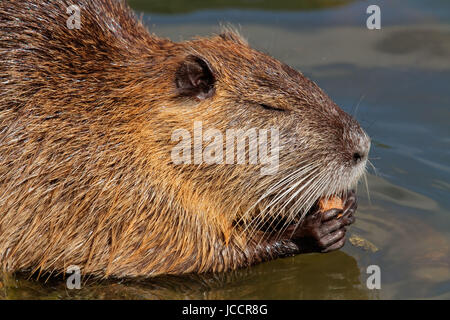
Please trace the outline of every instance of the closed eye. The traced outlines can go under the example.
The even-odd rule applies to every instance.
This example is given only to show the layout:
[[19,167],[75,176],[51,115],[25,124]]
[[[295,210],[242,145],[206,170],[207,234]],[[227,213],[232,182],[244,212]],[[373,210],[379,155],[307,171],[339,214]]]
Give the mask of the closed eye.
[[282,112],[287,111],[285,110],[280,108],[274,107],[270,105],[264,104],[260,104],[260,106],[267,110]]

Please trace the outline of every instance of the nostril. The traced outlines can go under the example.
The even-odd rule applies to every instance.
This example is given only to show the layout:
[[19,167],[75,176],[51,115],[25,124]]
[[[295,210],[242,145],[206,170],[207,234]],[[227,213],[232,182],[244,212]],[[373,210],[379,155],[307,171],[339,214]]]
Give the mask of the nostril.
[[353,160],[354,164],[358,164],[362,160],[364,156],[360,153],[359,152],[355,152],[353,155]]

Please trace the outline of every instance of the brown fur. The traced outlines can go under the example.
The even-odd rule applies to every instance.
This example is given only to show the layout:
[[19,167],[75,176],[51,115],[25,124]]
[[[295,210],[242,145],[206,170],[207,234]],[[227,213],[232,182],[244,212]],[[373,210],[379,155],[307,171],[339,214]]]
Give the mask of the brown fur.
[[[252,49],[237,34],[230,32],[217,36],[176,43],[150,35],[123,2],[103,0],[11,0],[0,2],[0,264],[5,271],[25,270],[62,272],[68,265],[80,265],[84,273],[102,276],[133,276],[229,270],[263,261],[297,249],[286,240],[270,244],[258,229],[246,233],[236,221],[251,221],[258,213],[245,214],[268,187],[300,166],[315,161],[322,163],[320,173],[326,174],[330,184],[326,190],[337,192],[355,183],[358,177],[349,164],[356,143],[355,135],[364,134],[355,121],[340,109],[312,82],[296,71],[268,56]],[[280,169],[275,176],[260,176],[259,165],[173,165],[170,156],[172,147],[171,134],[177,128],[191,128],[194,120],[203,120],[203,125],[218,128],[260,128],[279,127],[281,136]],[[176,89],[176,74],[189,56],[199,57],[208,62],[216,80],[213,95],[200,100]],[[66,7],[77,3],[81,8],[82,30],[68,30]],[[285,111],[263,109],[260,104],[269,105]]]

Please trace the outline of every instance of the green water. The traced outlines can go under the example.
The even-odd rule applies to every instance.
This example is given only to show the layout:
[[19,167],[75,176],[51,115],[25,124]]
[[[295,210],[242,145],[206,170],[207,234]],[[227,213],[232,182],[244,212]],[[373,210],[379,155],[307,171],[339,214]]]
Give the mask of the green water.
[[[219,24],[229,22],[239,27],[251,45],[272,55],[298,69],[318,83],[342,108],[356,117],[372,138],[371,160],[377,169],[369,175],[369,201],[364,184],[359,185],[359,206],[356,223],[349,229],[349,236],[358,235],[378,248],[376,252],[347,243],[341,251],[326,254],[311,254],[276,260],[232,273],[183,277],[164,277],[151,280],[102,282],[87,280],[80,290],[67,290],[63,279],[55,278],[44,281],[27,280],[25,276],[17,275],[4,278],[0,294],[4,298],[87,299],[159,299],[182,298],[211,299],[351,299],[450,298],[450,53],[450,2],[442,0],[420,1],[256,1],[141,1],[131,1],[138,12],[145,11],[144,20],[155,34],[178,41],[218,32]],[[382,30],[369,31],[366,27],[366,9],[371,3],[381,6]],[[368,265],[378,265],[381,270],[381,290],[369,290],[366,285]]]

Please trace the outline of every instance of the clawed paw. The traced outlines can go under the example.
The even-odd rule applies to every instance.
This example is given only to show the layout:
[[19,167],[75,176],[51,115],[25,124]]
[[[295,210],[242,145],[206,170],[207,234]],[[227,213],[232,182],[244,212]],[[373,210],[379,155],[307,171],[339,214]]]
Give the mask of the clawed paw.
[[323,212],[318,209],[313,213],[306,216],[302,223],[292,235],[291,239],[297,243],[303,252],[328,252],[340,249],[344,246],[346,239],[346,227],[354,223],[355,219],[354,214],[357,208],[357,201],[355,191],[350,191],[345,199],[343,209],[331,209]]

